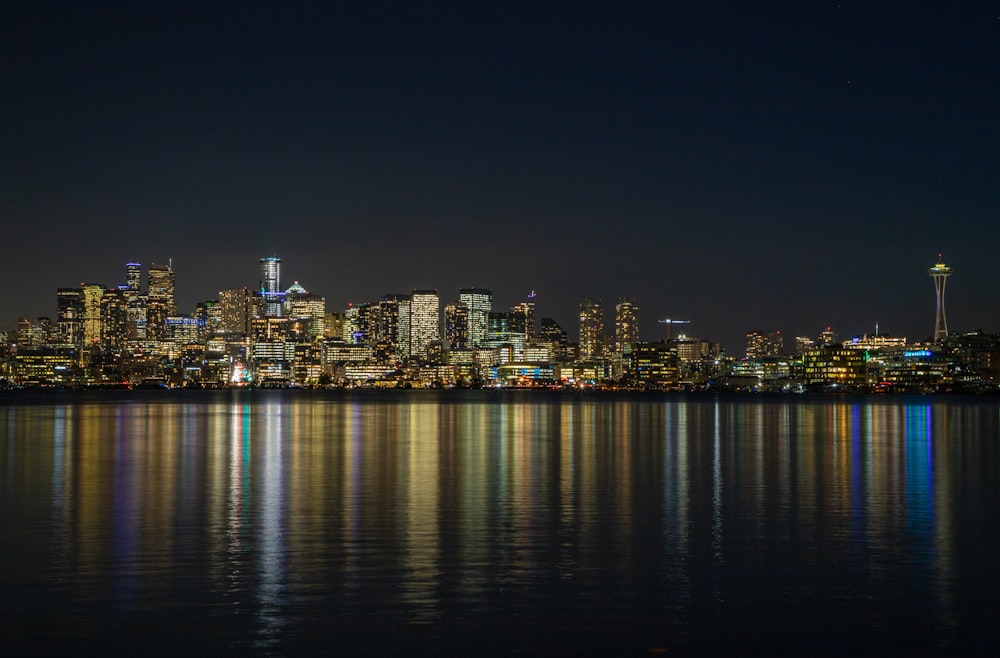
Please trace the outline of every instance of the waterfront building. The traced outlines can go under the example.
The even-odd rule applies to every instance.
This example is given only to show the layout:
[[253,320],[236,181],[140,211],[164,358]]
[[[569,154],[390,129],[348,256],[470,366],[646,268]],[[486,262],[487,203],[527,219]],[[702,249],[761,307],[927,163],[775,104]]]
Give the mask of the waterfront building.
[[679,372],[676,346],[667,341],[647,342],[640,341],[633,344],[632,355],[632,379],[640,386],[650,389],[664,389],[676,386],[679,380]]
[[418,290],[414,289],[411,296],[410,325],[410,354],[422,360],[427,358],[428,343],[440,339],[440,311],[438,294],[436,290]]
[[17,384],[27,386],[49,386],[73,383],[78,375],[76,365],[76,353],[74,348],[60,348],[42,347],[44,348],[19,350],[13,357],[12,372],[13,379]]
[[820,387],[858,388],[867,385],[867,359],[865,351],[836,346],[832,346],[810,350],[803,355],[803,364],[804,382],[807,386]]
[[475,348],[481,347],[485,341],[488,328],[488,315],[492,310],[492,290],[477,288],[461,288],[458,300],[468,308],[468,347]]
[[326,341],[322,348],[322,361],[324,372],[331,375],[333,366],[349,363],[368,363],[374,361],[374,352],[371,346],[360,344],[347,343],[340,341]]
[[268,379],[290,379],[295,343],[288,340],[289,323],[287,318],[269,316],[261,318],[253,318],[251,325],[251,353],[255,380],[259,382]]

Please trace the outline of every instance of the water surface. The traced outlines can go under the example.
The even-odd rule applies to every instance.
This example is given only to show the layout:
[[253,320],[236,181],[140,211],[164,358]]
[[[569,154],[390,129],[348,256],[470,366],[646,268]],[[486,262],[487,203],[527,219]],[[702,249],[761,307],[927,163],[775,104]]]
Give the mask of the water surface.
[[289,391],[73,393],[34,397],[10,393],[0,400],[0,643],[20,651],[94,653],[394,654],[432,651],[468,655],[640,655],[667,650],[671,655],[992,653],[997,647],[1000,517],[1000,407],[995,400],[974,398],[839,398],[451,392],[316,393]]

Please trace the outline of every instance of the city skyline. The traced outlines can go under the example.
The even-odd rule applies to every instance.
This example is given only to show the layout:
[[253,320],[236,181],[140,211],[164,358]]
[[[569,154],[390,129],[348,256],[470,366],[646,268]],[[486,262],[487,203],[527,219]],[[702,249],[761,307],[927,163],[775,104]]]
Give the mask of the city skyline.
[[[802,332],[789,332],[779,327],[743,327],[736,342],[731,345],[725,344],[715,336],[687,330],[691,320],[649,318],[640,311],[635,299],[621,294],[612,301],[584,296],[577,298],[578,318],[560,318],[545,312],[544,305],[538,316],[552,319],[570,330],[570,337],[576,336],[582,355],[595,354],[602,336],[619,352],[623,344],[637,340],[658,341],[687,334],[719,343],[730,356],[738,356],[749,343],[749,334],[783,334],[791,339],[802,337],[814,338],[822,334],[836,335],[842,340],[854,337],[879,335],[907,338],[913,342],[944,340],[948,334],[944,311],[945,294],[943,280],[952,275],[953,269],[944,263],[942,254],[938,254],[934,266],[925,271],[934,279],[933,330],[923,336],[880,329],[877,322],[870,330],[840,332],[829,325]],[[201,304],[222,301],[226,295],[242,290],[261,299],[263,306],[261,316],[280,317],[286,301],[286,292],[281,283],[282,258],[277,256],[259,258],[259,276],[256,286],[245,285],[220,290],[212,297],[200,298],[187,308],[176,302],[175,272],[172,257],[166,266],[152,261],[146,269],[147,285],[142,285],[143,263],[135,259],[124,262],[124,283],[114,284],[92,281],[80,281],[82,291],[99,286],[110,292],[143,293],[149,298],[147,314],[161,325],[168,316],[195,316]],[[434,298],[433,305],[418,315],[423,318],[419,333],[429,335],[430,314],[436,316],[438,335],[428,340],[443,338],[448,329],[449,308],[458,303],[465,308],[469,345],[479,345],[486,332],[486,317],[491,309],[509,307],[512,312],[530,300],[534,319],[537,293],[533,290],[514,303],[493,305],[494,289],[465,287],[453,289],[458,293],[440,295],[438,289],[412,289],[411,293],[385,292],[370,299],[351,300],[341,305],[331,305],[323,291],[313,290],[313,294],[322,295],[326,313],[342,313],[358,306],[394,303],[405,297],[407,301],[406,327],[418,325],[415,297]],[[0,327],[0,331],[14,331],[19,320],[56,319],[65,292],[72,287],[62,286],[56,289],[51,312],[40,316],[19,315],[10,327]],[[287,292],[310,293],[295,278]],[[957,332],[983,330],[981,326],[960,328]],[[414,347],[414,354],[426,358],[426,352]],[[652,332],[640,330],[645,325],[657,328]],[[629,340],[622,340],[623,323]],[[728,332],[738,331],[737,327],[729,327]]]
[[922,339],[934,332],[931,282],[920,276],[939,252],[956,271],[948,292],[948,328],[1000,330],[993,246],[1000,233],[1000,124],[1000,18],[988,5],[894,7],[877,3],[655,4],[453,6],[442,3],[321,3],[153,7],[59,2],[10,8],[2,25],[8,89],[1,128],[1,277],[10,282],[0,326],[53,312],[35,293],[85,281],[118,282],[121,259],[174,260],[180,308],[257,281],[252,259],[274,253],[284,260],[283,278],[322,292],[333,307],[398,291],[486,285],[506,309],[534,290],[545,314],[572,326],[580,298],[637,300],[642,335],[656,335],[655,316],[690,319],[692,334],[715,337],[734,352],[746,330],[813,334],[827,325],[846,335],[875,329]]

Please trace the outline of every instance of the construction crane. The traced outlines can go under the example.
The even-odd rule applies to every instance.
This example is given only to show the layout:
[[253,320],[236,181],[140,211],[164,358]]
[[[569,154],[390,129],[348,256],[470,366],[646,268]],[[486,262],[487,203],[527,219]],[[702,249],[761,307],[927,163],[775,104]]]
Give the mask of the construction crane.
[[666,324],[667,330],[667,334],[666,339],[669,341],[672,337],[672,326],[676,324],[690,324],[690,320],[677,320],[669,318],[657,321],[662,324]]

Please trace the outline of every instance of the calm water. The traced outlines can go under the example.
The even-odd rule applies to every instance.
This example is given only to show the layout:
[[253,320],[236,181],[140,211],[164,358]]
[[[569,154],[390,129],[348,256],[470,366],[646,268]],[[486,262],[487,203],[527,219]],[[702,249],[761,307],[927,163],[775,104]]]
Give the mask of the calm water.
[[921,398],[796,398],[562,395],[479,392],[412,392],[364,394],[223,391],[214,393],[82,394],[0,397],[0,647],[4,652],[300,654],[626,655],[770,654],[992,654],[1000,643],[1000,405],[997,400]]

